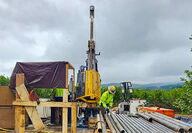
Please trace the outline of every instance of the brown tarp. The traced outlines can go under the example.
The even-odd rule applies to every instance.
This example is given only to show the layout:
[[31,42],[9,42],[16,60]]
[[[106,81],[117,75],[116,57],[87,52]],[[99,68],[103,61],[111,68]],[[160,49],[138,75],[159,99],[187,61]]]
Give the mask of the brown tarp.
[[10,87],[13,91],[15,93],[16,78],[16,74],[20,73],[24,73],[25,77],[25,85],[28,89],[31,88],[66,88],[66,64],[68,64],[68,62],[67,62],[61,61],[63,62],[32,62],[28,63],[24,62],[17,62],[10,79]]

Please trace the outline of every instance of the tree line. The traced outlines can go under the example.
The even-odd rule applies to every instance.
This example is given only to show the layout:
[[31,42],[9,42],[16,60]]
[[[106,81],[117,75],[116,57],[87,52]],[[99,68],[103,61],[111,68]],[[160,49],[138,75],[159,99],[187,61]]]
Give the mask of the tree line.
[[[184,83],[182,86],[182,88],[177,88],[169,90],[158,89],[156,90],[150,90],[135,88],[133,89],[133,93],[131,93],[127,92],[127,97],[126,101],[128,101],[131,99],[144,99],[151,104],[152,104],[159,107],[171,109],[175,110],[175,112],[185,114],[192,114],[192,71],[188,70],[185,71],[186,76],[185,78],[181,78],[182,81],[184,81]],[[118,104],[124,100],[123,96],[122,89],[120,86],[116,86],[116,92],[114,96],[114,106],[118,106]],[[102,89],[102,93],[106,91],[107,89],[107,87],[103,88]]]
[[[177,88],[169,90],[157,89],[159,90],[151,90],[141,89],[135,88],[133,92],[134,93],[131,93],[127,92],[127,97],[126,101],[130,100],[131,99],[143,99],[147,100],[147,102],[156,106],[164,108],[173,109],[177,112],[179,113],[179,112],[183,114],[192,114],[192,71],[190,70],[186,70],[185,72],[186,76],[185,78],[181,78],[181,79],[184,83],[182,86],[182,88]],[[124,100],[122,92],[122,88],[119,86],[116,87],[116,92],[114,96],[114,106],[118,106],[118,104]],[[50,98],[52,93],[53,93],[53,90],[47,89],[39,89],[35,90],[37,91],[39,98]],[[4,76],[5,75],[0,75],[0,86],[5,86],[9,85],[9,78]],[[107,89],[107,87],[101,89],[102,93],[106,91]]]

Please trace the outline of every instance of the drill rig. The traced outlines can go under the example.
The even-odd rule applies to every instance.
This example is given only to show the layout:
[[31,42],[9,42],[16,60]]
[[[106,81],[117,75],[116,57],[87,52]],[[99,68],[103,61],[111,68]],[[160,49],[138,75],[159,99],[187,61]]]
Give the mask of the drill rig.
[[100,80],[100,76],[98,72],[98,68],[97,64],[98,62],[96,58],[96,56],[100,55],[100,53],[98,54],[96,54],[95,49],[95,42],[93,38],[93,33],[94,15],[94,6],[90,6],[90,39],[88,42],[88,49],[87,53],[86,66],[80,66],[80,69],[78,70],[77,79],[76,89],[75,96],[77,101],[86,102],[89,106],[89,108],[83,109],[79,109],[78,112],[79,117],[81,113],[82,113],[86,114],[84,122],[87,123],[88,116],[89,117],[94,117],[97,113],[96,104],[100,99],[101,95]]

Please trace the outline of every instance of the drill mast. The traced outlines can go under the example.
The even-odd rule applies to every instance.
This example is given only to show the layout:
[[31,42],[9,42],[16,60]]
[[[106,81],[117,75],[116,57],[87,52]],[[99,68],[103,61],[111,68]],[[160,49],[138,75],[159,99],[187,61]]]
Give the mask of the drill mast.
[[93,39],[93,32],[94,16],[94,6],[90,6],[90,20],[91,18],[90,25],[90,40],[88,42],[88,49],[87,53],[88,55],[88,59],[86,61],[87,70],[93,70],[98,71],[97,67],[97,63],[95,51],[95,41]]

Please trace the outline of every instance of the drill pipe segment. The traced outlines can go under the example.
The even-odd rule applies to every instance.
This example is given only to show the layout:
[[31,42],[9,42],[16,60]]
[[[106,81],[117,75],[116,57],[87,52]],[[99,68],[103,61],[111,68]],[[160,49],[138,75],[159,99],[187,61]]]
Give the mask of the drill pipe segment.
[[99,111],[99,114],[101,122],[102,129],[102,133],[107,133],[106,126],[104,122],[104,121],[101,111]]
[[113,120],[120,132],[120,133],[124,133],[125,132],[123,128],[119,122],[116,118],[111,110],[110,109],[110,114]]
[[137,116],[138,115],[147,120],[150,122],[152,122],[152,118],[151,117],[139,112],[137,112]]
[[184,132],[184,129],[183,128],[179,126],[169,122],[165,120],[159,118],[153,115],[149,114],[146,114],[149,116],[154,120],[172,129],[175,131],[180,132]]
[[175,131],[155,121],[151,122],[150,122],[145,119],[141,117],[137,118],[139,117],[130,117],[124,114],[119,114],[121,115],[117,114],[113,113],[113,114],[122,126],[126,132],[131,133],[147,133],[145,132],[150,133],[174,133]]
[[157,131],[153,126],[149,126],[145,123],[142,122],[140,118],[129,118],[134,120],[132,121],[134,121],[140,125],[144,128],[146,128],[144,129],[148,131],[148,133],[157,133]]
[[139,118],[141,122],[149,127],[150,127],[155,130],[154,133],[156,132],[167,133],[173,133],[174,131],[170,129],[165,126],[161,125],[158,123],[154,121],[153,120],[153,125],[151,125],[151,122],[149,122],[142,118]]
[[[123,119],[122,121],[122,117],[121,119],[118,115],[115,115],[115,116],[119,122],[123,127],[127,133],[131,133],[135,131],[131,128],[130,127]],[[129,128],[128,129],[128,127],[129,127]]]
[[106,113],[104,116],[107,123],[110,129],[111,133],[116,133],[116,131],[109,119]]
[[161,115],[154,113],[150,113],[153,115],[161,119],[163,119],[169,122],[179,126],[183,128],[186,132],[192,132],[192,127],[186,125],[182,123],[179,122],[181,121],[171,118],[173,119],[170,119],[171,117],[170,118],[164,117]]
[[124,121],[131,124],[128,125],[134,130],[136,131],[133,133],[137,132],[135,133],[142,133],[142,130],[140,128],[127,118],[121,115],[119,115],[123,120]]
[[[142,126],[144,125],[142,125],[137,122],[136,122],[138,118],[128,117],[128,119],[126,119],[130,121],[140,129],[143,131],[141,132],[152,133],[150,130],[144,127]],[[123,116],[127,117],[126,115]]]
[[97,131],[100,133],[102,133],[102,129],[101,122],[102,122],[100,118],[100,116],[101,115],[97,114]]
[[146,123],[149,122],[142,118],[138,118],[140,119],[138,120],[140,124],[143,124],[146,128],[150,129],[153,133],[159,133],[157,132],[161,131],[154,126],[155,125],[151,126],[151,123]]
[[109,120],[116,131],[116,133],[120,133],[119,129],[118,128],[112,118],[110,114],[108,115],[107,115]]
[[156,112],[155,114],[156,114],[165,118],[167,118],[175,121],[179,123],[183,124],[187,126],[192,127],[192,124],[186,123],[182,121],[169,117],[165,115],[159,114],[161,113]]

